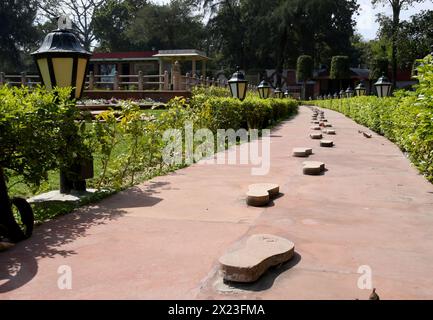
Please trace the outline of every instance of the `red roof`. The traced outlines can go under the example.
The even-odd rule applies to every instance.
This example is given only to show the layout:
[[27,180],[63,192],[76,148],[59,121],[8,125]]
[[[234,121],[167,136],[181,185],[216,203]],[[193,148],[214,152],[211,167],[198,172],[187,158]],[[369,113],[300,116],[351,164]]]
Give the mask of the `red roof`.
[[93,53],[92,58],[93,59],[118,59],[145,58],[149,58],[158,53],[158,51],[133,51],[129,52],[117,52],[105,53],[97,52]]

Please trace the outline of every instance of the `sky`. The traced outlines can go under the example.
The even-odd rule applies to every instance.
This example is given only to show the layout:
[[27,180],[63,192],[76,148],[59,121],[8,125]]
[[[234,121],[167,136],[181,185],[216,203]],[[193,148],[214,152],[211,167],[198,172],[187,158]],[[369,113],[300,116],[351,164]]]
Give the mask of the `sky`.
[[[357,25],[357,31],[362,35],[365,40],[371,40],[375,38],[378,30],[378,25],[376,22],[376,15],[379,13],[384,13],[388,15],[392,15],[392,12],[390,6],[384,6],[380,5],[375,8],[371,5],[371,0],[358,0],[358,4],[360,4],[360,15],[356,17]],[[418,13],[423,10],[433,10],[433,1],[428,0],[423,3],[419,4],[415,4],[407,10],[403,11],[400,18],[406,20],[411,16]],[[161,4],[168,3],[171,1],[167,0],[153,0],[153,2]]]
[[[375,22],[377,13],[384,13],[388,15],[392,15],[392,12],[390,6],[377,6],[375,9],[371,4],[371,0],[358,0],[358,4],[360,4],[360,15],[356,18],[357,22],[357,31],[367,40],[375,39],[378,28],[378,24]],[[420,4],[415,4],[410,8],[402,12],[401,18],[406,20],[411,16],[420,12],[423,10],[433,10],[433,1],[427,1]]]

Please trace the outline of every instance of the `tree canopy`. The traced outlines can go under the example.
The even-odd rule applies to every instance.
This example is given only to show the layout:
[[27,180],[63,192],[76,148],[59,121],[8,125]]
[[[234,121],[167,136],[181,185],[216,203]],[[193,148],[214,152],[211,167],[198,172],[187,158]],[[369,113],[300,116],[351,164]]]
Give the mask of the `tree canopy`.
[[[409,21],[399,22],[396,35],[395,18],[399,17],[400,11],[422,0],[372,0],[374,4],[391,4],[395,9],[393,17],[381,16],[379,20],[381,28],[377,40],[365,41],[355,32],[355,20],[359,7],[357,0],[270,0],[266,1],[246,0],[172,0],[164,5],[146,0],[15,0],[6,0],[0,3],[0,65],[2,70],[24,71],[26,62],[32,66],[28,53],[36,47],[46,33],[56,27],[55,18],[62,13],[71,16],[82,43],[88,49],[103,51],[159,50],[164,49],[199,49],[206,52],[211,58],[211,68],[232,71],[237,64],[252,73],[270,69],[295,68],[299,56],[310,55],[315,68],[330,67],[332,56],[348,56],[352,66],[368,66],[383,56],[381,46],[388,48],[386,55],[391,60],[395,53],[399,66],[406,65],[425,54],[433,40],[433,13],[428,11],[416,15]],[[397,49],[393,50],[393,43]]]

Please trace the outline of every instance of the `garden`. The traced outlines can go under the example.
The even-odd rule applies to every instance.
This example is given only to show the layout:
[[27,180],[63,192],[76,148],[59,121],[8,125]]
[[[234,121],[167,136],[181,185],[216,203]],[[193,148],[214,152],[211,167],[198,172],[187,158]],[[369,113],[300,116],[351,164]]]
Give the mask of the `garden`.
[[70,212],[77,206],[96,201],[113,193],[157,176],[178,169],[179,165],[169,165],[163,162],[162,151],[166,143],[163,139],[163,133],[168,129],[182,129],[186,121],[190,121],[196,130],[207,127],[215,133],[217,129],[258,129],[269,128],[296,113],[298,102],[290,99],[275,99],[261,100],[256,93],[250,93],[244,101],[231,98],[229,90],[218,88],[195,88],[192,99],[176,98],[170,101],[164,110],[141,110],[138,104],[132,101],[117,101],[118,107],[100,113],[93,120],[89,111],[80,111],[70,99],[70,89],[59,89],[49,92],[40,88],[31,91],[25,88],[15,88],[3,87],[0,91],[0,127],[2,134],[0,142],[4,147],[1,162],[10,196],[27,197],[59,188],[59,170],[69,168],[78,159],[90,159],[94,166],[94,177],[87,181],[87,187],[98,190],[78,203],[33,203],[36,224],[57,216]]

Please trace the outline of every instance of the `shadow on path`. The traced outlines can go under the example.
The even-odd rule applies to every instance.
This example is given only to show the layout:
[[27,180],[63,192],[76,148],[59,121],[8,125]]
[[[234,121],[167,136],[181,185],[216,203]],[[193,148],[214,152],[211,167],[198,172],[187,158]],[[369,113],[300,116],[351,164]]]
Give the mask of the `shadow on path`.
[[38,272],[39,267],[38,260],[42,258],[67,257],[77,253],[73,250],[61,249],[65,246],[73,242],[78,238],[86,236],[88,229],[94,226],[106,224],[125,215],[126,212],[120,208],[153,206],[163,200],[153,196],[159,193],[156,189],[166,187],[169,183],[159,182],[154,183],[150,182],[144,191],[137,187],[132,188],[103,200],[99,203],[83,207],[67,215],[59,217],[36,228],[32,237],[18,244],[13,249],[0,253],[0,294],[14,290],[24,285],[32,280]]

